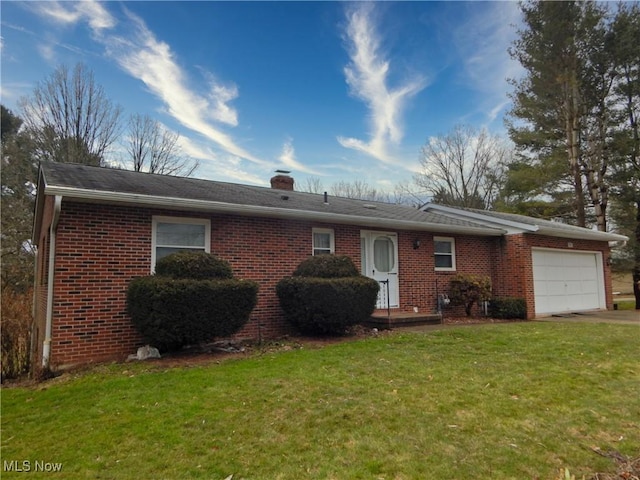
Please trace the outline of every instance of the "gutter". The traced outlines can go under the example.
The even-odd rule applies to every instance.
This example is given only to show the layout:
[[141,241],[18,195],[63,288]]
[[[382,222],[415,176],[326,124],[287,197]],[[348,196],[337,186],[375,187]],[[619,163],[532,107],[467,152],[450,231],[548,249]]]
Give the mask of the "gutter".
[[510,227],[528,232],[534,232],[538,231],[538,226],[501,218],[494,217],[471,211],[429,203],[420,208],[424,211],[434,211],[452,216],[456,218],[469,220],[470,219],[479,223],[489,225],[497,225],[501,227]]
[[58,186],[47,186],[45,191],[47,195],[63,195],[67,198],[74,198],[86,201],[99,203],[133,205],[146,205],[158,208],[166,208],[174,210],[191,210],[252,216],[300,220],[309,220],[321,222],[345,224],[370,227],[405,229],[434,232],[468,234],[475,234],[485,236],[502,236],[507,232],[503,229],[488,227],[461,225],[450,225],[417,221],[367,217],[335,213],[240,204],[203,200],[137,194],[120,192],[92,190]]
[[609,232],[603,232],[582,227],[573,226],[564,224],[549,225],[550,221],[544,221],[534,225],[524,223],[466,210],[434,204],[427,204],[421,208],[424,211],[434,211],[449,215],[459,219],[469,219],[488,226],[494,225],[498,228],[512,228],[516,231],[508,233],[529,233],[561,238],[616,242],[623,242],[628,240],[627,236]]
[[[609,232],[604,232],[596,230],[585,229],[577,234],[573,231],[567,230],[566,232],[559,229],[556,229],[544,227],[540,227],[537,233],[562,238],[568,238],[601,241],[606,241],[613,242],[617,241],[624,242],[629,239],[627,236]],[[580,228],[579,226],[574,228]]]
[[49,262],[47,286],[47,305],[46,314],[45,337],[43,343],[43,349],[42,368],[49,368],[51,349],[52,326],[53,314],[53,301],[54,279],[55,262],[56,240],[57,229],[60,216],[61,208],[62,196],[56,195],[54,201],[54,208],[52,220],[50,227],[49,258]]

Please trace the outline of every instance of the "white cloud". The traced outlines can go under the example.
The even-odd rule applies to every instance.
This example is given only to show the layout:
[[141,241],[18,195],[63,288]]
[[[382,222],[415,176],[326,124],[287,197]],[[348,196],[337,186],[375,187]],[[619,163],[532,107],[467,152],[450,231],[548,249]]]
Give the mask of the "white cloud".
[[373,22],[373,3],[362,3],[347,12],[348,25],[346,34],[349,45],[350,62],[343,70],[352,95],[361,100],[367,105],[370,115],[370,139],[366,141],[354,138],[338,137],[338,141],[342,146],[363,152],[385,163],[397,163],[389,152],[389,145],[398,145],[403,138],[402,114],[407,101],[426,86],[425,79],[420,77],[407,78],[398,86],[392,89],[388,85],[388,77],[390,69],[390,63],[380,51],[381,40]]
[[54,44],[40,44],[36,47],[41,57],[50,62],[54,61],[56,57],[55,53]]
[[518,62],[510,58],[507,50],[516,36],[516,26],[521,22],[519,5],[515,2],[488,2],[477,5],[472,4],[471,16],[454,31],[454,44],[463,60],[464,72],[464,81],[481,95],[482,99],[479,104],[489,122],[494,121],[509,103],[507,96],[509,89],[507,78],[518,78],[522,73],[522,68]]
[[210,88],[209,98],[213,105],[210,115],[213,120],[228,124],[234,126],[238,126],[238,118],[237,111],[227,104],[238,97],[238,90],[235,85],[227,86],[219,84],[212,80]]
[[235,143],[232,137],[220,130],[214,123],[220,123],[232,126],[238,126],[238,112],[228,103],[238,97],[238,88],[234,85],[224,85],[216,81],[213,75],[206,73],[208,84],[208,91],[200,93],[191,87],[186,74],[178,63],[170,46],[166,43],[158,40],[142,19],[125,9],[128,23],[119,25],[125,34],[118,35],[115,31],[117,23],[113,16],[99,3],[92,0],[78,2],[38,2],[34,7],[40,15],[46,16],[61,24],[73,24],[83,21],[87,22],[93,32],[95,40],[101,43],[106,49],[108,55],[127,73],[143,82],[164,104],[168,113],[185,127],[216,143],[225,151],[234,156],[259,164],[265,163]]
[[265,186],[268,185],[268,178],[267,169],[265,169],[265,175],[261,176],[254,173],[249,172],[243,168],[243,162],[241,158],[236,156],[224,154],[213,160],[209,159],[208,161],[200,163],[196,176],[201,178],[212,179],[218,181],[226,181],[246,183]]
[[313,169],[306,166],[297,160],[293,144],[293,140],[291,138],[287,138],[283,145],[281,153],[278,159],[285,166],[293,171],[315,175],[321,175],[319,172]]
[[48,17],[57,23],[66,25],[75,24],[81,21],[86,21],[94,32],[97,33],[104,29],[112,28],[116,25],[116,21],[110,13],[104,8],[102,4],[93,0],[82,0],[84,1],[68,2],[49,1],[45,2],[34,2],[31,6],[42,16]]
[[214,83],[211,87],[208,95],[204,96],[191,89],[186,75],[178,64],[169,45],[157,39],[140,18],[129,12],[128,16],[133,24],[133,36],[129,38],[112,36],[104,36],[103,41],[109,55],[129,74],[145,83],[152,93],[163,101],[169,114],[184,126],[216,143],[226,152],[258,164],[265,163],[237,145],[231,137],[212,124],[211,120],[229,124],[233,126],[237,125],[237,113],[226,103],[238,95],[235,86],[227,87]]
[[220,181],[227,181],[247,183],[258,185],[267,185],[267,169],[265,169],[265,176],[260,176],[249,172],[242,168],[243,163],[241,158],[233,155],[221,154],[213,150],[208,142],[197,142],[185,136],[179,136],[178,143],[183,153],[189,157],[199,161],[199,167],[193,176]]

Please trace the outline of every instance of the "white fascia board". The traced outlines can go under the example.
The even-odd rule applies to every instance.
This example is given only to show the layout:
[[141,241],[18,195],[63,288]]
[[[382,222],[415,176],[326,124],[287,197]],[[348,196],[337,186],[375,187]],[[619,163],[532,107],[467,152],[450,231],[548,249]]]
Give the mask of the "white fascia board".
[[471,220],[489,226],[498,226],[502,228],[506,228],[509,234],[528,232],[536,232],[540,228],[537,226],[509,220],[498,218],[480,213],[467,211],[445,206],[433,204],[427,204],[422,209],[423,211],[432,210],[461,219]]
[[601,241],[627,241],[628,237],[623,235],[607,232],[603,232],[596,230],[591,230],[584,228],[576,227],[576,229],[568,230],[564,231],[556,228],[540,227],[537,234],[563,238],[577,239]]
[[602,241],[625,241],[629,238],[623,235],[577,227],[570,229],[564,229],[560,226],[532,225],[514,221],[502,219],[475,212],[471,212],[450,207],[434,204],[427,204],[421,209],[437,211],[456,218],[463,219],[472,220],[487,226],[497,226],[507,229],[507,234],[530,233],[562,238],[579,239]]
[[47,186],[44,191],[48,195],[60,195],[67,198],[73,198],[95,203],[110,203],[137,206],[144,206],[177,210],[185,210],[209,212],[299,220],[307,220],[363,226],[461,234],[487,236],[501,236],[505,234],[505,230],[488,227],[474,227],[425,222],[365,217],[324,212],[269,207],[170,197],[145,195],[119,192],[108,192],[96,190],[80,189],[71,187]]

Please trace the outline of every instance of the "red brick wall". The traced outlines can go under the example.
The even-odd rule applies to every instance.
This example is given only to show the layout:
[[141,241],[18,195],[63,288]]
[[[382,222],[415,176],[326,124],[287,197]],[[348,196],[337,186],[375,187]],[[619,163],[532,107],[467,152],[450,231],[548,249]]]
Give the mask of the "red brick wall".
[[131,208],[112,208],[96,205],[73,203],[64,200],[57,232],[56,247],[53,327],[51,364],[57,366],[120,358],[134,352],[142,340],[133,327],[125,311],[126,289],[130,278],[150,274],[151,234],[151,217],[148,210]]
[[[237,336],[242,338],[275,337],[288,331],[275,292],[276,283],[283,277],[291,274],[298,264],[312,253],[312,228],[334,228],[336,253],[349,255],[360,269],[360,231],[367,228],[310,222],[223,215],[184,213],[146,208],[118,207],[76,203],[64,200],[57,235],[54,297],[54,320],[51,365],[58,366],[120,358],[132,353],[143,343],[126,314],[126,289],[131,278],[150,274],[152,215],[180,216],[211,219],[211,252],[230,262],[236,276],[257,281],[260,285],[258,303],[248,323]],[[400,310],[411,311],[415,306],[422,312],[436,311],[436,292],[447,292],[449,280],[456,272],[491,276],[495,294],[526,297],[531,315],[533,311],[533,281],[531,269],[531,246],[566,248],[566,240],[522,235],[499,237],[455,236],[457,271],[453,272],[434,272],[434,233],[398,231],[400,298]],[[606,242],[573,241],[575,250],[605,250]],[[40,289],[37,310],[40,319],[44,319],[46,287],[44,283]],[[611,303],[609,270],[607,266],[607,303]],[[46,241],[40,247],[39,266],[43,264]],[[414,240],[421,240],[420,248],[414,249]]]
[[[412,311],[414,307],[418,307],[419,311],[431,313],[437,311],[437,295],[448,292],[450,278],[459,273],[464,273],[491,277],[493,244],[499,239],[491,237],[477,237],[421,232],[399,231],[399,252],[400,309],[404,311]],[[434,250],[434,237],[445,237],[454,238],[456,254],[456,270],[451,272],[445,271],[435,271]],[[453,307],[449,307],[444,315],[459,315],[462,311]],[[420,240],[420,247],[414,250],[413,246],[415,240]]]
[[544,236],[531,234],[519,234],[504,236],[497,245],[495,257],[494,294],[526,298],[528,318],[535,318],[535,304],[532,259],[532,247],[562,249],[569,251],[602,252],[605,281],[606,303],[609,310],[613,306],[610,268],[607,264],[610,252],[608,242],[570,239]]
[[283,277],[291,274],[299,263],[312,253],[312,227],[335,228],[336,253],[350,255],[359,267],[360,257],[359,229],[354,227],[295,221],[253,218],[229,215],[207,215],[142,208],[112,207],[64,201],[57,236],[54,300],[54,321],[51,364],[57,366],[120,358],[133,353],[143,340],[134,329],[126,313],[126,289],[131,278],[150,274],[152,217],[156,215],[208,218],[211,222],[211,252],[230,262],[236,276],[257,281],[260,285],[257,305],[248,323],[237,336],[243,338],[274,337],[289,331],[281,312],[275,290],[276,283]]

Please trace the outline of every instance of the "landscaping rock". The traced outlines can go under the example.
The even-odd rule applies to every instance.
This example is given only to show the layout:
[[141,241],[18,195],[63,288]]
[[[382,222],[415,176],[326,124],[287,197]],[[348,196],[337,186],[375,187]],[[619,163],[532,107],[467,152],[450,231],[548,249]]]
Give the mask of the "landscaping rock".
[[157,348],[146,345],[147,346],[139,347],[135,356],[135,359],[140,360],[146,360],[152,358],[162,358]]

